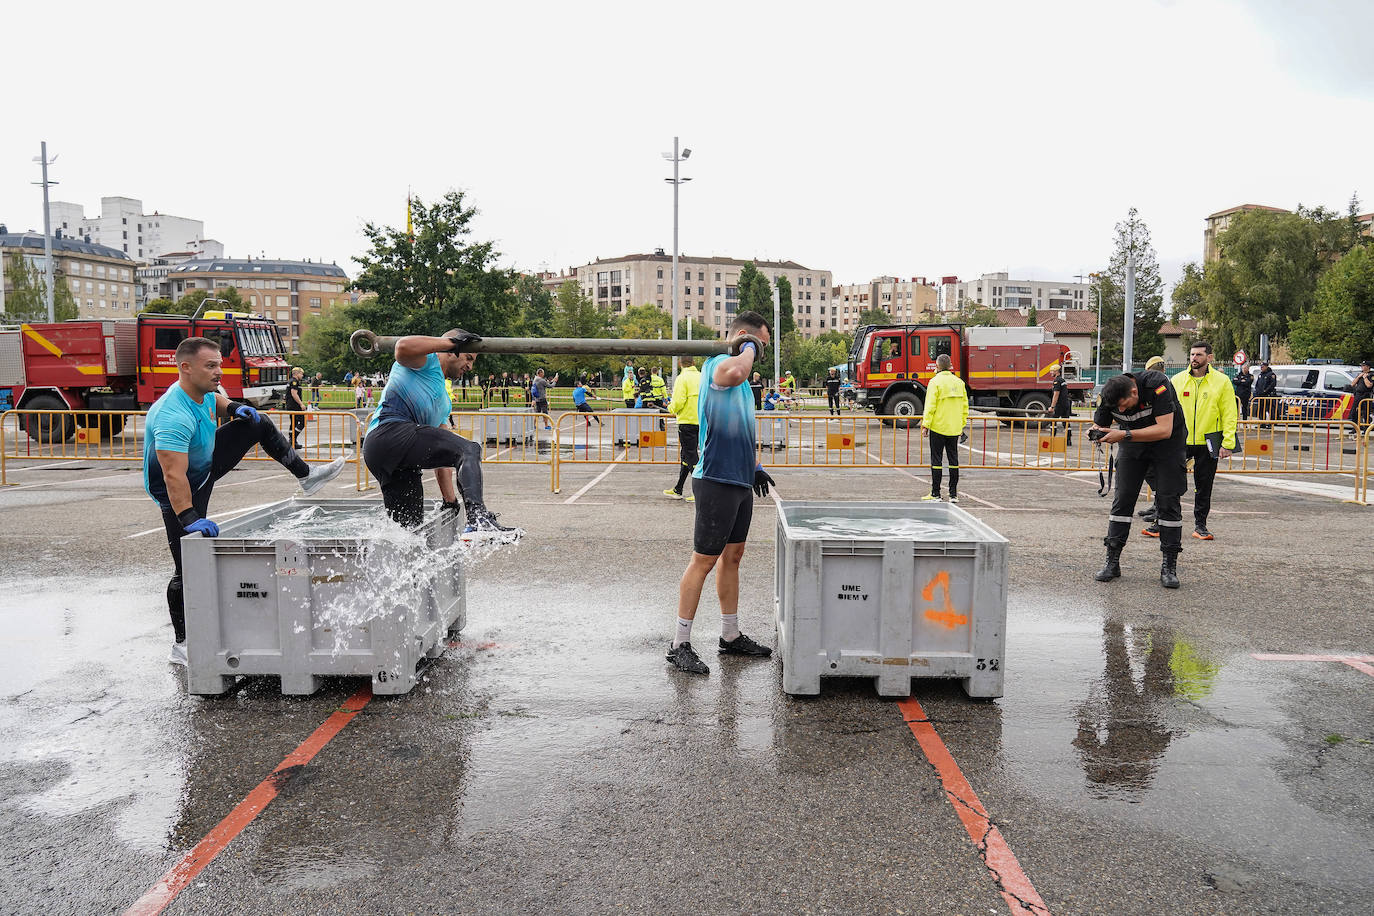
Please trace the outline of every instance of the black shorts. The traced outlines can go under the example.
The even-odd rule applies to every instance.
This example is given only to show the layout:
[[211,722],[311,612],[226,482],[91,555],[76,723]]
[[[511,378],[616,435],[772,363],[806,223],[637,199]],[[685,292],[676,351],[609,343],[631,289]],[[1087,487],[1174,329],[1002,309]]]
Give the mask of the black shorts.
[[695,500],[694,552],[709,556],[720,556],[727,544],[741,544],[746,541],[752,518],[753,494],[751,487],[723,483],[704,479],[694,479],[692,485]]

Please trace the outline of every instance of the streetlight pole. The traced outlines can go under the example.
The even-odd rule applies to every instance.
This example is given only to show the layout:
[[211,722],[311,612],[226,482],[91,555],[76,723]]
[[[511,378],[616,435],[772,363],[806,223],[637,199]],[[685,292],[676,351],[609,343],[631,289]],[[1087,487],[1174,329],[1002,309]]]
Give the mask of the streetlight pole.
[[1102,303],[1101,284],[1101,274],[1094,272],[1089,275],[1094,285],[1098,303],[1097,314],[1097,343],[1094,362],[1094,384],[1100,384],[1101,342]]
[[48,166],[57,159],[48,160],[46,141],[41,141],[41,155],[34,160],[41,162],[42,181],[37,184],[42,184],[43,192],[45,268],[45,300],[48,323],[55,323],[54,290],[54,269],[52,247],[51,217],[49,203],[49,186],[58,182],[48,180]]
[[[679,248],[678,228],[679,200],[679,186],[691,178],[679,178],[679,163],[690,157],[691,152],[690,148],[679,148],[679,137],[675,136],[672,154],[662,153],[663,157],[673,162],[673,178],[664,180],[673,184],[673,238],[671,318],[672,322],[672,339],[677,341],[679,334],[678,326],[679,320],[679,274],[678,270]],[[670,381],[675,384],[679,366],[679,357],[673,356]]]

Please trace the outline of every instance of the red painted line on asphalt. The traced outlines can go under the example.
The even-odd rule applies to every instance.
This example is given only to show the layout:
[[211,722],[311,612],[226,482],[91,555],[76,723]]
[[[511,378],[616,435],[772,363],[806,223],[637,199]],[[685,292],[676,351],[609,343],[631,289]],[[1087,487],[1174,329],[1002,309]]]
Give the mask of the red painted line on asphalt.
[[1348,658],[1342,660],[1345,664],[1374,678],[1374,667],[1361,661]]
[[221,852],[276,798],[284,781],[277,777],[289,769],[305,765],[363,709],[372,698],[371,685],[363,688],[351,697],[294,750],[192,849],[137,901],[124,912],[124,916],[156,916],[172,903],[179,893]]
[[1018,861],[928,718],[918,700],[913,695],[898,702],[906,722],[929,761],[935,768],[950,802],[990,872],[1010,910],[1018,915],[1027,912],[1049,915],[1048,908],[1020,866]]

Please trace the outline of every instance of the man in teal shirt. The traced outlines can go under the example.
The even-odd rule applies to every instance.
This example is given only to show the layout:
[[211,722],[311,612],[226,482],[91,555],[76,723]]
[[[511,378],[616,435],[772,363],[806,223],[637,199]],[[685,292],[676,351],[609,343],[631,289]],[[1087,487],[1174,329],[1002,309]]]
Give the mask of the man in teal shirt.
[[218,392],[222,375],[222,356],[218,342],[200,336],[183,339],[175,353],[179,380],[150,407],[144,423],[144,488],[160,507],[175,570],[167,589],[167,601],[176,639],[169,662],[186,665],[184,598],[183,594],[181,539],[188,535],[219,536],[218,526],[208,518],[208,505],[215,482],[233,469],[254,446],[261,446],[264,452],[295,474],[307,496],[314,493],[339,473],[345,463],[342,457],[313,470],[297,455],[280,431],[251,406],[234,402]]
[[740,633],[738,622],[739,567],[752,517],[753,496],[766,496],[773,479],[757,464],[754,403],[748,380],[754,363],[770,339],[767,321],[755,311],[740,312],[729,327],[731,356],[713,356],[703,364],[698,401],[698,424],[700,431],[700,458],[693,473],[696,514],[693,541],[693,554],[681,580],[675,635],[665,658],[677,669],[692,674],[709,674],[709,668],[700,660],[690,643],[692,625],[706,577],[715,568],[722,619],[718,653],[768,658],[772,651]]
[[501,526],[484,504],[481,462],[482,446],[445,429],[452,406],[444,384],[445,378],[458,379],[474,366],[476,354],[459,349],[482,338],[457,328],[441,337],[412,335],[399,338],[394,348],[395,360],[381,399],[366,430],[363,453],[368,468],[381,487],[383,503],[390,517],[405,527],[417,527],[423,519],[424,505],[422,470],[433,468],[445,509],[459,511],[459,494],[468,520],[461,538],[466,542],[495,539],[508,544],[524,533],[520,529]]

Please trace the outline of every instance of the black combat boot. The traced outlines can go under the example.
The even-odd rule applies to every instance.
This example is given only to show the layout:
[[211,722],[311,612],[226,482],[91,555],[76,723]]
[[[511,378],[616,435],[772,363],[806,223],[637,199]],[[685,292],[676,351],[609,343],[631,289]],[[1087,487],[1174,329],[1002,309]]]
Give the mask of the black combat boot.
[[1102,569],[1096,574],[1095,579],[1100,582],[1107,582],[1122,576],[1119,561],[1122,550],[1120,546],[1108,546],[1105,563]]
[[1160,575],[1161,585],[1166,588],[1175,589],[1180,588],[1180,582],[1177,573],[1177,556],[1166,554],[1163,558]]

